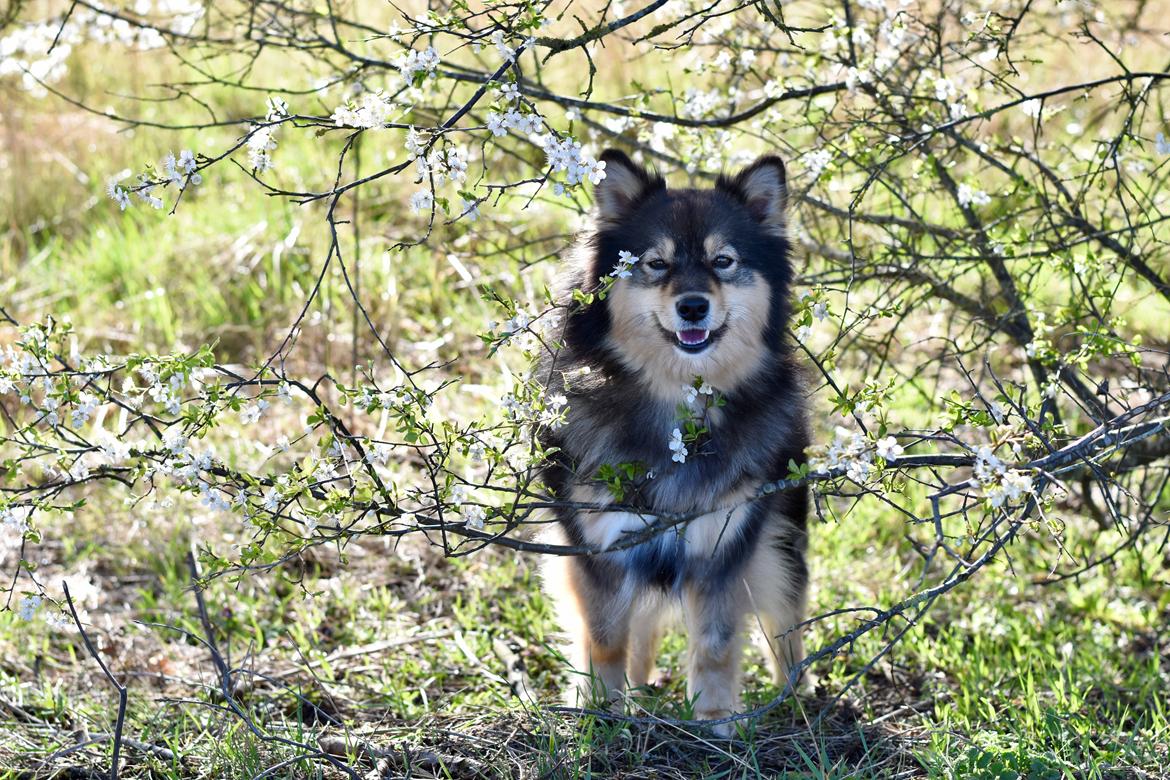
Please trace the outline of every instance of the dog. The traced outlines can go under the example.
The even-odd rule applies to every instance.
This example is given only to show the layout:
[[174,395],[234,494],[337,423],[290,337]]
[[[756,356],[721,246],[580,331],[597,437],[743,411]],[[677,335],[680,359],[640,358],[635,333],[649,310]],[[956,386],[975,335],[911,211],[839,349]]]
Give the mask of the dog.
[[[602,154],[606,175],[596,186],[592,225],[579,240],[562,285],[563,317],[552,329],[537,372],[546,393],[565,396],[561,425],[546,427],[540,437],[548,455],[542,478],[559,506],[547,541],[602,550],[594,554],[548,556],[543,575],[563,629],[569,634],[568,660],[583,673],[569,698],[582,704],[602,699],[618,705],[623,689],[650,683],[666,617],[680,606],[688,639],[687,691],[698,720],[722,719],[740,710],[740,653],[747,628],[760,627],[775,683],[783,686],[804,654],[800,630],[806,606],[808,493],[805,486],[767,493],[761,486],[788,476],[791,463],[803,464],[809,437],[801,370],[787,335],[793,272],[786,230],[786,173],[781,159],[767,155],[708,189],[675,189],[616,149]],[[730,735],[730,722],[715,730]]]

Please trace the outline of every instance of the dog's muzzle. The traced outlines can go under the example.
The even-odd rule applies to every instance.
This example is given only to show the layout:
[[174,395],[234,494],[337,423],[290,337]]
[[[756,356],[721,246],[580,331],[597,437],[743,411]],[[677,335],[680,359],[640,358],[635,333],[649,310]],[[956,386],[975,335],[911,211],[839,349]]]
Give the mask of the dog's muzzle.
[[703,295],[687,295],[677,300],[675,306],[678,317],[686,326],[675,330],[675,336],[678,346],[685,351],[692,352],[699,352],[707,347],[711,339],[711,331],[705,327],[710,310],[710,301]]

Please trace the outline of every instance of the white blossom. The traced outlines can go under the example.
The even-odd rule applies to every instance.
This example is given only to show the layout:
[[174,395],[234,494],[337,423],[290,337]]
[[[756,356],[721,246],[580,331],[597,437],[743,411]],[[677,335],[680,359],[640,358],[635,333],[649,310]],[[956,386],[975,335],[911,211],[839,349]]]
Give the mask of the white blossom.
[[414,192],[410,199],[409,206],[412,212],[416,214],[430,211],[434,202],[434,197],[432,191],[426,189]]
[[265,399],[257,399],[256,401],[242,408],[239,414],[241,423],[247,425],[253,424],[259,420],[265,410],[268,408],[269,404]]
[[990,505],[996,508],[1001,507],[1006,503],[1014,502],[1033,492],[1032,478],[1021,471],[1010,469],[996,456],[990,446],[980,446],[976,453],[976,460],[971,481],[972,485],[980,489]]
[[517,102],[521,96],[516,82],[504,82],[501,86],[498,91],[500,99],[506,102],[511,103]]
[[809,462],[810,467],[818,471],[826,471],[834,469],[843,469],[847,477],[855,482],[862,483],[869,479],[876,469],[873,463],[875,451],[870,442],[862,433],[853,431],[839,425],[835,430],[833,440],[822,455],[810,457]]
[[701,118],[713,112],[719,105],[721,101],[721,95],[717,90],[704,91],[689,87],[684,94],[684,102],[679,113],[686,117],[696,119]]
[[491,111],[487,113],[486,126],[493,136],[498,137],[506,135],[507,131],[507,126],[504,115],[498,112]]
[[1033,492],[1032,479],[1022,472],[1015,470],[1007,470],[1000,477],[999,482],[984,486],[984,494],[991,506],[996,507],[1017,501],[1022,497]]
[[502,327],[502,332],[506,334],[512,334],[527,328],[531,321],[530,315],[522,309],[518,309],[514,317],[510,318]]
[[441,151],[437,159],[437,170],[450,181],[454,183],[461,183],[466,179],[468,167],[464,151],[457,147],[448,147]]
[[384,466],[388,463],[393,451],[392,445],[382,442],[377,442],[367,449],[366,461],[371,463]]
[[987,205],[991,200],[990,196],[982,190],[976,189],[964,183],[958,185],[957,192],[957,200],[963,206],[970,206],[973,204],[978,206]]
[[88,421],[100,403],[97,398],[91,394],[83,392],[80,396],[71,413],[71,419],[73,427],[77,427]]
[[273,168],[270,152],[278,146],[274,137],[274,127],[258,127],[247,140],[248,164],[257,173],[263,172]]
[[23,620],[30,621],[40,607],[43,601],[41,596],[33,594],[23,597],[19,603],[19,617]]
[[266,100],[267,109],[266,120],[270,122],[277,121],[288,117],[289,113],[288,106],[285,100],[277,96],[271,96]]
[[503,30],[496,29],[492,34],[490,40],[503,60],[510,61],[515,55],[515,50],[504,43],[504,39],[505,35]]
[[21,546],[24,535],[29,529],[28,519],[33,511],[31,506],[9,506],[0,509],[0,555],[9,550],[16,550]]
[[567,410],[567,397],[562,394],[551,394],[545,400],[545,407],[539,418],[539,422],[544,425],[553,430],[561,428],[565,423],[565,414]]
[[420,132],[413,126],[408,129],[404,142],[408,156],[412,159],[416,159],[425,154],[430,141],[430,136]]
[[684,401],[687,405],[691,405],[695,403],[700,395],[713,396],[716,390],[705,381],[696,376],[697,387],[693,384],[686,386],[684,392]]
[[679,463],[685,463],[688,454],[688,450],[683,440],[683,436],[681,430],[677,427],[672,430],[668,444],[669,449],[672,453],[672,461]]
[[526,114],[514,108],[510,108],[504,115],[504,120],[506,127],[521,135],[529,135],[538,132],[541,124],[540,117],[536,114]]
[[889,436],[877,441],[876,446],[876,455],[887,462],[892,462],[902,455],[904,450],[893,436]]
[[940,76],[934,81],[935,95],[938,100],[945,102],[949,102],[957,93],[955,86],[950,79]]
[[845,80],[846,88],[850,91],[855,91],[858,85],[871,83],[873,79],[873,73],[867,68],[850,67],[847,72]]
[[818,178],[833,159],[834,155],[831,151],[823,148],[812,151],[806,154],[801,158],[804,166],[810,177],[814,180]]
[[108,196],[117,203],[122,211],[129,207],[131,202],[128,193],[123,187],[119,186],[117,178],[111,178],[107,183],[106,191]]
[[336,108],[330,117],[336,126],[370,129],[383,127],[391,121],[391,117],[397,110],[397,106],[379,92],[364,93],[356,103],[350,102]]
[[632,274],[632,270],[636,263],[640,262],[640,257],[633,254],[626,250],[619,250],[619,259],[610,274],[615,278],[629,278]]
[[134,189],[135,195],[141,200],[157,210],[163,208],[163,201],[153,194],[156,185],[150,181],[148,177],[144,174],[140,174],[138,178],[138,184]]
[[472,504],[464,504],[460,511],[461,517],[466,525],[470,528],[478,530],[484,528],[484,521],[486,517],[486,511],[484,507]]
[[169,182],[182,187],[186,181],[196,185],[202,182],[201,176],[196,173],[197,163],[194,154],[191,150],[182,150],[177,157],[170,151],[163,159],[163,169],[165,177]]
[[455,484],[450,488],[449,500],[452,505],[457,508],[461,506],[466,500],[468,489],[466,485],[460,484]]
[[550,134],[538,139],[538,143],[544,148],[548,165],[553,173],[566,172],[566,184],[571,186],[576,185],[587,179],[595,185],[605,178],[605,163],[582,151],[581,144],[569,138],[560,139]]
[[401,73],[404,84],[408,86],[413,85],[418,74],[430,75],[434,73],[440,63],[440,57],[435,47],[429,47],[420,52],[411,50],[402,53],[394,62],[394,67]]

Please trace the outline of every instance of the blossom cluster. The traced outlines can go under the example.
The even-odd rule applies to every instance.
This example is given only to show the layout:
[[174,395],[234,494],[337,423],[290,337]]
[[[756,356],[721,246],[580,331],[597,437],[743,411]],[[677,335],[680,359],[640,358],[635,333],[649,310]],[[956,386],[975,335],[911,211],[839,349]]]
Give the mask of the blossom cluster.
[[1023,497],[1034,493],[1033,480],[1029,475],[1018,470],[1011,469],[996,456],[991,447],[986,445],[978,448],[971,483],[975,488],[980,488],[989,505],[996,508],[1018,501]]
[[640,261],[640,257],[632,254],[630,251],[622,250],[619,253],[619,259],[610,274],[614,279],[619,279],[628,278],[632,275],[634,266]]
[[[507,44],[505,30],[497,29],[492,32],[490,37],[490,41],[495,48],[499,56],[506,62],[510,62],[516,57],[520,47],[514,47]],[[523,40],[521,45],[526,49],[531,48],[535,41],[534,37],[529,36]],[[474,49],[479,50],[478,43]]]
[[440,63],[440,57],[436,49],[432,46],[421,51],[409,50],[402,53],[393,63],[395,68],[399,71],[406,86],[416,85],[422,78],[433,76]]
[[795,311],[793,323],[796,327],[795,333],[798,340],[803,344],[807,344],[812,335],[814,322],[822,322],[830,316],[830,311],[826,293],[824,289],[804,290],[799,297],[800,307]]
[[680,464],[685,463],[689,453],[688,449],[684,441],[682,430],[676,426],[671,432],[668,443],[668,447],[672,454],[672,461]]
[[700,397],[715,397],[715,389],[700,377],[697,382],[687,386],[684,392],[684,403],[689,406],[694,406]]
[[105,11],[99,6],[72,6],[63,17],[32,24],[15,23],[4,29],[8,34],[0,37],[0,78],[18,77],[21,88],[37,96],[47,95],[46,85],[60,81],[68,71],[68,61],[76,48],[87,41],[104,45],[117,45],[134,50],[149,50],[164,47],[167,41],[166,32],[186,36],[205,13],[203,3],[193,0],[136,0],[133,10],[140,18],[153,16],[167,21],[156,28],[151,24],[138,24],[118,13]]
[[960,183],[957,188],[956,198],[961,205],[969,207],[973,205],[980,206],[989,204],[991,200],[990,196],[982,190],[973,187],[965,183]]
[[248,161],[249,167],[256,173],[262,173],[272,168],[271,152],[277,147],[277,142],[274,136],[274,126],[262,126],[253,130],[247,141]]
[[808,461],[811,469],[823,472],[835,470],[843,470],[846,477],[861,485],[878,472],[875,456],[888,464],[905,454],[904,450],[891,435],[873,442],[861,432],[851,430],[842,426],[836,426],[833,440],[822,453],[813,453]]
[[467,502],[469,489],[466,485],[456,484],[451,487],[448,498],[449,505],[455,510],[459,512],[462,520],[470,529],[482,529],[488,512],[484,506]]
[[181,150],[177,156],[172,151],[166,154],[162,161],[160,175],[152,175],[148,172],[139,174],[134,185],[127,187],[119,183],[129,172],[124,172],[107,180],[106,193],[123,211],[131,205],[131,193],[155,209],[162,209],[163,200],[154,194],[157,187],[166,188],[173,184],[182,191],[188,187],[202,183],[202,176],[198,173],[199,167],[195,154],[190,150]]
[[463,183],[467,177],[468,167],[467,152],[464,148],[454,145],[447,145],[440,148],[434,148],[430,136],[411,127],[404,142],[408,157],[415,161],[416,183],[433,174],[439,178],[458,184]]
[[520,136],[525,137],[539,133],[542,126],[542,119],[538,113],[525,113],[514,107],[510,107],[503,111],[489,111],[486,116],[486,127],[493,137],[502,137],[507,135],[510,130]]
[[[566,184],[571,187],[579,184],[586,180],[595,185],[604,179],[606,163],[598,160],[591,155],[583,152],[581,144],[570,138],[558,138],[550,133],[537,141],[546,153],[547,164],[553,173],[562,172],[566,174]],[[554,185],[554,192],[559,195],[565,191],[564,186],[559,182]]]
[[833,152],[827,149],[821,148],[810,151],[801,158],[804,167],[810,179],[814,181],[818,179],[834,158]]
[[401,110],[394,102],[380,92],[365,92],[355,100],[349,100],[335,109],[330,117],[333,123],[339,127],[370,129],[386,127]]

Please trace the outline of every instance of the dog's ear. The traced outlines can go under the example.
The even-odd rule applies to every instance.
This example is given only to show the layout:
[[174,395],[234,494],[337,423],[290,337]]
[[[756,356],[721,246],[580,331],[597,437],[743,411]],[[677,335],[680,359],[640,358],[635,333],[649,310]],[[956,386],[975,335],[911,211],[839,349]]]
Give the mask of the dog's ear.
[[605,222],[616,222],[629,215],[632,208],[649,194],[665,187],[664,179],[650,173],[635,163],[624,153],[615,149],[607,149],[600,155],[600,160],[605,163],[605,176],[595,187],[595,196],[599,219]]
[[781,159],[773,155],[767,155],[760,158],[731,179],[720,177],[718,188],[735,196],[742,201],[755,219],[771,232],[783,238],[786,229],[787,193],[785,168]]

